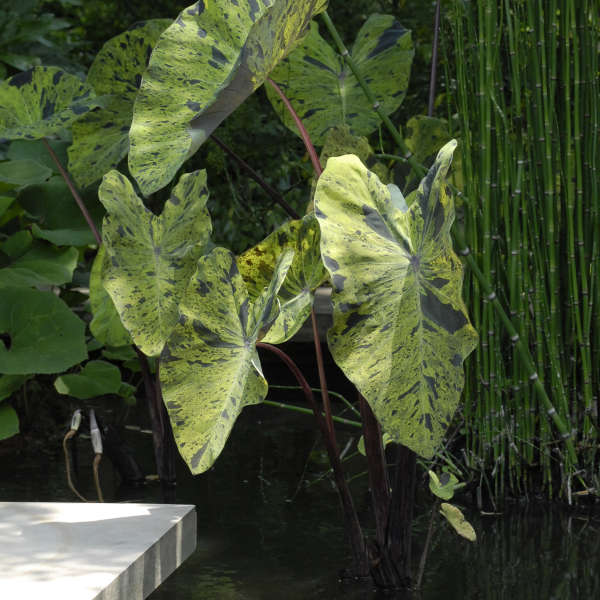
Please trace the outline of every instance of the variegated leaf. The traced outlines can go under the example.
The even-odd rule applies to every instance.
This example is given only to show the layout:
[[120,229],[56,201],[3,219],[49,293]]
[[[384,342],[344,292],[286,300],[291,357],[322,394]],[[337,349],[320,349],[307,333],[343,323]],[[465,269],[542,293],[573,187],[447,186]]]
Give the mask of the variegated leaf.
[[69,157],[69,169],[78,184],[84,187],[99,179],[125,157],[129,149],[129,129],[132,118],[134,101],[153,47],[161,34],[172,21],[168,19],[157,19],[135,24],[132,28],[106,42],[92,63],[87,76],[87,83],[94,88],[97,94],[109,95],[105,107],[86,114],[72,126],[73,142],[68,151]]
[[[329,129],[337,125],[348,124],[353,135],[367,135],[378,127],[380,119],[362,90],[356,78],[343,59],[319,34],[317,23],[312,23],[309,33],[298,47],[271,74],[272,79],[280,86],[296,109],[314,143],[322,144]],[[368,84],[384,112],[389,115],[401,105],[406,92],[414,52],[410,32],[402,27],[391,15],[372,14],[359,31],[351,52],[360,74]],[[278,95],[268,88],[267,94],[275,110],[287,127],[298,134],[298,130]]]
[[276,266],[272,280],[256,300],[252,303],[237,266],[235,256],[225,248],[215,248],[211,253],[199,259],[197,269],[181,302],[179,321],[168,340],[162,353],[160,374],[162,391],[180,453],[194,475],[207,470],[218,457],[242,408],[263,401],[267,392],[267,384],[263,375],[255,345],[277,315],[277,293],[293,258],[293,252],[284,252]]
[[99,196],[107,211],[103,224],[102,234],[107,254],[102,274],[104,286],[110,295],[125,327],[131,335],[136,345],[147,355],[158,355],[178,318],[178,304],[195,269],[197,259],[205,250],[211,231],[211,223],[206,207],[208,196],[205,170],[183,175],[173,190],[160,216],[154,215],[136,195],[129,180],[117,171],[111,171],[104,178],[99,190]]
[[95,339],[105,345],[116,347],[132,344],[131,336],[122,324],[118,313],[111,298],[104,288],[102,281],[102,272],[107,259],[105,246],[101,245],[93,262],[90,274],[89,291],[90,305],[93,317],[89,325],[91,332]]
[[93,108],[100,105],[92,88],[75,76],[67,73],[56,67],[37,67],[20,73],[0,83],[0,140],[24,139],[33,140],[54,135],[62,129],[70,127],[74,121]]
[[200,0],[182,11],[176,20],[161,36],[154,50],[135,103],[130,136],[131,148],[129,156],[130,169],[145,195],[165,186],[188,157],[193,154],[223,120],[262,84],[275,65],[286,56],[305,33],[312,16],[325,8],[327,0]]
[[457,507],[449,503],[441,503],[440,508],[440,512],[447,520],[459,535],[472,542],[476,542],[476,533],[473,527],[465,518],[461,510]]
[[278,297],[281,305],[280,314],[265,336],[264,341],[269,343],[278,344],[290,339],[300,328],[310,314],[314,298],[314,291],[328,276],[320,257],[320,232],[318,223],[314,215],[310,214],[299,220],[288,221],[257,245],[242,254],[238,259],[238,265],[251,297],[257,298],[271,280],[277,260],[286,249],[290,248],[295,251],[294,258],[285,280],[279,291]]
[[462,362],[476,345],[477,335],[470,324],[461,295],[463,268],[452,247],[450,229],[454,219],[453,200],[446,190],[445,179],[456,143],[452,141],[442,148],[434,164],[416,191],[408,197],[408,209],[354,156],[331,158],[318,184],[315,201],[322,236],[321,247],[324,263],[330,272],[333,284],[334,324],[327,337],[334,359],[365,397],[385,430],[392,438],[425,457],[431,457],[442,439],[457,406],[464,382]]

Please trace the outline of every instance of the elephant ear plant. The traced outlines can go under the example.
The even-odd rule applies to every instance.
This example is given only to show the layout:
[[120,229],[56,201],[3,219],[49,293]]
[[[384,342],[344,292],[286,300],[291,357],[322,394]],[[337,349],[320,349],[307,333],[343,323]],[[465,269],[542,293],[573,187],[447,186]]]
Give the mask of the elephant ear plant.
[[[239,257],[212,244],[205,171],[181,174],[159,216],[148,210],[129,178],[115,169],[105,174],[98,195],[107,212],[91,281],[94,330],[107,339],[132,340],[140,355],[155,357],[162,395],[179,450],[193,474],[205,472],[216,461],[243,407],[264,401],[268,386],[261,369],[259,352],[274,352],[286,362],[301,385],[323,435],[341,502],[352,553],[350,577],[371,576],[380,587],[406,588],[410,581],[410,531],[415,480],[415,452],[428,459],[435,454],[457,406],[463,385],[462,362],[477,342],[460,295],[463,268],[452,250],[450,231],[454,218],[453,202],[445,183],[456,142],[445,145],[417,190],[404,199],[395,185],[387,186],[353,154],[330,158],[323,172],[307,131],[284,93],[269,77],[272,71],[289,90],[317,137],[340,125],[355,134],[368,133],[377,127],[355,81],[319,35],[310,19],[325,10],[326,0],[225,0],[218,2],[200,1],[185,9],[171,25],[156,21],[106,47],[88,81],[110,97],[74,129],[75,141],[69,159],[82,184],[92,183],[101,168],[115,167],[128,149],[124,134],[133,109],[129,139],[129,168],[142,194],[148,195],[167,186],[216,127],[257,88],[267,81],[303,137],[318,179],[307,215],[291,220]],[[374,539],[365,538],[344,473],[336,440],[313,304],[314,289],[329,278],[333,287],[334,323],[327,338],[334,359],[358,389],[376,528]],[[387,113],[396,109],[405,94],[412,53],[410,34],[391,17],[381,15],[369,19],[359,34],[352,54],[368,76],[387,73],[392,64],[398,80],[381,75],[377,88]],[[298,366],[276,345],[291,338],[310,314],[324,405],[320,408]],[[307,85],[293,86],[303,78],[321,80],[321,91],[330,89],[336,79],[348,83],[326,106],[321,92],[313,94]],[[120,50],[129,48],[134,60],[121,85],[106,82],[112,67],[121,65]],[[396,468],[389,475],[382,443],[382,432],[397,445]],[[88,171],[79,158],[92,155],[98,150]],[[140,79],[144,54],[155,47]],[[111,133],[105,139],[99,130],[106,128]],[[98,104],[87,102],[81,112]]]

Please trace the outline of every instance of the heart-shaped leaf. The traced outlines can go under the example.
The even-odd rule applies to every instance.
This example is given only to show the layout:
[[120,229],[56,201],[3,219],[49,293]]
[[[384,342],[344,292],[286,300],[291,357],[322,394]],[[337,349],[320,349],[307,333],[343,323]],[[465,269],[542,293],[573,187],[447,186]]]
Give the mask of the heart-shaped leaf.
[[463,267],[453,251],[450,230],[454,217],[454,205],[444,183],[456,143],[452,141],[442,148],[434,164],[416,191],[407,198],[408,210],[403,211],[400,203],[394,202],[389,190],[352,155],[330,159],[318,183],[315,198],[315,210],[321,229],[321,247],[324,263],[330,272],[333,286],[334,324],[327,336],[334,359],[367,400],[384,429],[395,440],[429,459],[441,441],[457,406],[464,382],[462,362],[476,345],[477,336],[469,321],[461,295]]
[[197,269],[180,305],[181,316],[161,355],[160,379],[165,404],[168,410],[179,450],[192,472],[196,474],[207,470],[218,457],[237,418],[243,407],[261,402],[267,394],[267,384],[263,376],[255,345],[276,317],[278,307],[276,296],[293,258],[293,254],[290,250],[283,254],[275,268],[273,278],[257,299],[252,302],[237,267],[235,256],[224,248],[215,248],[211,253],[199,259]]
[[[310,31],[299,46],[271,74],[272,79],[280,86],[298,112],[314,143],[322,145],[327,131],[334,126],[348,124],[353,135],[369,135],[380,123],[380,119],[362,90],[356,78],[343,59],[319,34],[317,23],[312,23]],[[414,52],[410,32],[402,27],[391,15],[372,14],[361,28],[351,51],[351,55],[361,75],[366,81],[386,115],[395,111],[403,101],[407,88]],[[268,88],[267,94],[275,110],[287,127],[298,134],[298,130],[280,98],[274,91]]]
[[104,178],[99,190],[99,196],[107,211],[103,224],[102,234],[108,258],[104,263],[102,279],[126,329],[130,332],[135,344],[147,355],[158,355],[178,318],[178,304],[196,267],[197,259],[204,251],[211,232],[211,222],[206,206],[208,195],[205,170],[182,175],[166,203],[160,216],[154,215],[136,195],[128,179],[116,171],[110,171]]
[[301,220],[288,221],[256,246],[243,253],[238,259],[240,272],[248,288],[251,298],[257,298],[271,281],[277,260],[288,247],[294,250],[294,258],[278,296],[281,307],[279,316],[264,337],[264,342],[279,344],[291,338],[300,328],[310,314],[314,298],[314,290],[327,278],[327,272],[321,260],[320,251],[320,230],[316,219],[312,213]]
[[69,308],[61,299],[51,292],[43,292],[28,288],[0,288],[0,333],[5,335],[11,341],[7,342],[0,341],[0,373],[10,374],[53,373],[61,372],[88,358],[85,343],[85,324]]
[[96,56],[88,72],[87,81],[97,94],[109,96],[104,107],[85,114],[80,120],[73,124],[73,143],[69,150],[69,169],[78,184],[84,187],[99,179],[125,157],[129,149],[129,129],[133,113],[133,104],[152,50],[160,35],[173,22],[168,19],[156,19],[138,23],[131,29],[109,40]]
[[121,375],[118,367],[105,361],[97,360],[88,362],[79,373],[62,375],[55,380],[54,386],[58,393],[68,395],[80,399],[86,399],[108,394],[118,394],[121,386]]
[[448,503],[441,503],[440,512],[448,521],[459,535],[472,542],[476,542],[476,533],[473,527],[465,518],[461,510],[457,507]]
[[89,326],[93,336],[104,345],[117,347],[122,346],[127,346],[132,343],[131,336],[122,324],[118,313],[111,298],[104,288],[102,281],[102,272],[106,259],[105,246],[100,246],[91,268],[89,285],[90,303],[93,318]]
[[176,20],[161,36],[154,49],[135,104],[130,136],[129,167],[145,195],[165,186],[173,177],[186,158],[193,154],[224,119],[261,85],[278,62],[287,55],[306,31],[311,18],[326,7],[327,0],[224,0],[216,3],[200,0],[182,11]]
[[23,139],[33,140],[54,135],[62,129],[67,128],[84,113],[100,105],[92,88],[75,76],[67,73],[56,67],[37,67],[18,74],[0,83],[0,140]]

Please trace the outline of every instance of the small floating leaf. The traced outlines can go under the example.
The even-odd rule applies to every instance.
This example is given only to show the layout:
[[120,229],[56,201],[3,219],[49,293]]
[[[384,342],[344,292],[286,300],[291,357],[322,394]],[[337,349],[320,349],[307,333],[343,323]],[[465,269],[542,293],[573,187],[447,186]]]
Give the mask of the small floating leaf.
[[237,267],[235,256],[224,248],[215,248],[211,253],[199,259],[197,269],[180,305],[180,318],[165,346],[161,358],[160,378],[162,391],[180,453],[193,474],[205,472],[218,457],[242,408],[263,401],[267,392],[267,384],[263,376],[255,344],[274,320],[278,312],[277,293],[293,258],[293,252],[284,252],[274,270],[273,279],[253,303]]
[[128,179],[115,170],[104,176],[98,194],[107,211],[103,225],[102,234],[107,254],[103,269],[103,282],[120,316],[122,323],[130,333],[136,345],[148,356],[159,355],[178,318],[178,304],[196,267],[196,261],[205,250],[211,231],[211,222],[206,206],[208,195],[205,170],[182,175],[166,203],[160,216],[154,215],[136,195]]
[[448,503],[441,503],[440,512],[448,521],[459,535],[472,542],[476,542],[476,532],[470,523],[465,519],[464,515],[460,509],[453,505]]

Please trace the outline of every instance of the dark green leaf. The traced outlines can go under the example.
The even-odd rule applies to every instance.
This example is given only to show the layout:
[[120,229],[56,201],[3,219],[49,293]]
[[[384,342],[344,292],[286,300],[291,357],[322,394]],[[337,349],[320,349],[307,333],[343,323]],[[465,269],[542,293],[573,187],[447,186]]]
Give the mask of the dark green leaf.
[[42,183],[48,180],[52,174],[52,171],[43,165],[30,159],[22,159],[3,162],[0,163],[0,181],[21,186],[25,186]]
[[0,406],[0,440],[6,439],[19,433],[19,422],[18,417],[14,409],[8,403],[2,403]]

